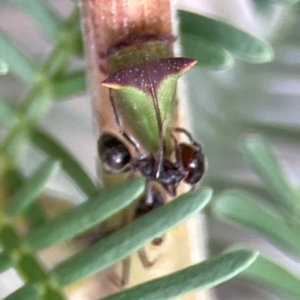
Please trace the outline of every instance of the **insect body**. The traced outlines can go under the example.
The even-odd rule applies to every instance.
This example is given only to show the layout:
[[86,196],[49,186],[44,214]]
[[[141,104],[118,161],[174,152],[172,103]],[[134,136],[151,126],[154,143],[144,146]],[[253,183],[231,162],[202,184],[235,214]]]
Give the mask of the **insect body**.
[[[146,178],[146,190],[144,196],[118,214],[101,224],[100,233],[104,236],[157,208],[181,190],[177,187],[180,182],[185,182],[194,186],[200,179],[204,170],[203,154],[199,145],[184,132],[176,129],[179,120],[176,93],[177,80],[181,75],[195,64],[195,60],[183,58],[174,58],[176,36],[172,2],[156,0],[147,1],[117,0],[110,1],[98,0],[81,1],[84,36],[95,116],[100,134],[98,143],[99,157],[99,178],[104,188],[112,188],[132,176],[138,175]],[[190,240],[191,225],[177,227],[160,247],[149,247],[155,259],[162,254],[164,259],[156,264],[157,268],[146,271],[140,268],[140,262],[134,254],[132,272],[127,259],[121,266],[121,285],[128,283],[130,272],[132,285],[181,269],[194,262],[194,254],[190,256],[191,238]],[[180,143],[178,137],[184,136],[188,139],[186,143]],[[141,260],[145,262],[145,255],[139,252]],[[119,265],[117,265],[114,273],[119,274]],[[180,240],[186,238],[184,246]],[[174,254],[179,247],[180,253]],[[148,266],[152,264],[142,263]]]
[[[112,230],[122,226],[164,204],[168,197],[175,197],[177,188],[182,181],[194,186],[199,182],[203,175],[205,167],[204,158],[201,147],[186,130],[175,126],[177,102],[176,95],[176,87],[178,78],[196,63],[195,59],[181,58],[166,58],[156,59],[141,55],[138,62],[122,68],[111,74],[107,79],[103,81],[102,85],[109,88],[109,99],[112,112],[119,132],[118,136],[114,131],[110,132],[107,127],[98,140],[98,152],[104,173],[113,175],[124,174],[131,176],[138,174],[146,179],[146,188],[145,195],[132,207],[125,210],[120,219],[120,223],[114,223],[111,229],[109,224],[105,229]],[[129,279],[129,272],[130,257],[123,262],[121,285],[126,285]],[[145,268],[154,264],[148,258],[145,250],[141,249],[137,252]],[[178,142],[177,135],[183,135],[188,139],[187,143]],[[162,245],[163,238],[157,238],[151,244],[156,245]]]
[[[146,179],[147,187],[144,203],[139,206],[135,215],[140,216],[138,209],[142,207],[147,207],[147,211],[159,206],[156,200],[163,197],[157,196],[159,192],[152,186],[155,182],[166,194],[172,197],[176,196],[176,189],[179,185],[183,181],[193,186],[197,184],[203,176],[205,167],[203,154],[200,146],[185,129],[172,127],[176,103],[175,94],[177,80],[181,74],[190,68],[195,64],[195,60],[184,58],[168,58],[146,63],[123,69],[113,74],[102,84],[118,92],[113,95],[111,90],[110,101],[120,133],[126,142],[134,148],[134,153],[117,137],[107,132],[103,133],[98,142],[98,150],[104,169],[109,172],[114,173],[129,172],[134,173],[138,172]],[[185,134],[190,143],[178,143],[175,133]],[[132,135],[127,134],[123,127],[124,121],[128,123],[133,133]]]

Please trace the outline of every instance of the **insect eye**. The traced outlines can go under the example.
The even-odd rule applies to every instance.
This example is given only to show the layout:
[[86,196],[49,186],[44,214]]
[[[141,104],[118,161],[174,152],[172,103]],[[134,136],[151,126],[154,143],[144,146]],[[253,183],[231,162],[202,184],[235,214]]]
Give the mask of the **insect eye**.
[[201,150],[193,147],[189,145],[182,143],[179,144],[179,145],[181,156],[181,158],[182,164],[187,173],[187,175],[184,181],[190,184],[195,184],[199,182],[203,175],[205,170],[205,165],[204,156]]
[[128,149],[118,138],[113,135],[108,133],[103,133],[100,137],[98,141],[98,154],[102,162],[103,166],[105,170],[113,173],[117,173],[124,172],[128,170],[128,165],[131,159],[131,156]]

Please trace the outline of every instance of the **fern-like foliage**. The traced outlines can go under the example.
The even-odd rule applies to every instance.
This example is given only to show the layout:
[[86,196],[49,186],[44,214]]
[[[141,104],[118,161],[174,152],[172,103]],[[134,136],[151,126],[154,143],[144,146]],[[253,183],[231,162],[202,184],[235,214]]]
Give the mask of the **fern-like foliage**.
[[[0,242],[2,250],[0,254],[0,269],[2,273],[12,266],[24,280],[24,285],[6,297],[6,299],[65,299],[63,288],[73,283],[86,278],[116,263],[204,208],[208,203],[212,194],[211,190],[206,188],[185,194],[168,204],[150,213],[93,245],[78,252],[48,270],[38,257],[38,251],[66,242],[99,224],[137,199],[143,191],[143,179],[131,181],[112,190],[102,191],[77,160],[57,141],[39,126],[39,122],[51,104],[84,92],[86,88],[84,70],[79,68],[75,70],[71,63],[83,57],[80,27],[80,15],[76,7],[68,18],[64,19],[44,1],[38,0],[25,1],[19,0],[12,0],[7,2],[17,10],[21,9],[33,20],[40,31],[52,44],[51,54],[40,64],[18,44],[8,32],[0,31],[0,76],[14,76],[25,84],[28,92],[21,105],[15,107],[11,105],[11,99],[0,95],[0,121],[5,133],[1,141],[0,154]],[[179,11],[180,31],[185,55],[196,58],[200,67],[219,69],[231,66],[235,57],[245,61],[258,63],[270,61],[274,53],[268,44],[248,33],[221,21],[187,12]],[[199,289],[210,288],[233,277],[249,267],[257,256],[257,251],[236,249],[166,277],[146,283],[130,290],[109,297],[106,299],[171,299]],[[75,186],[85,195],[86,201],[61,213],[53,219],[49,219],[45,213],[43,204],[38,200],[49,182],[59,172],[63,172],[69,176]],[[46,160],[31,174],[23,174],[19,167],[19,161],[26,144],[33,145],[45,154]],[[291,213],[294,202],[284,200],[281,204]],[[219,149],[223,147],[224,137],[217,136]],[[213,121],[215,127],[220,120],[205,111]],[[257,262],[247,274],[255,274],[255,267],[263,265]],[[51,205],[60,210],[59,206],[60,200],[56,199]],[[208,135],[210,131],[204,128],[203,132]],[[291,244],[289,249],[297,251]]]
[[[216,196],[211,205],[212,216],[220,221],[211,220],[209,224],[223,232],[232,229],[236,224],[242,228],[235,230],[231,239],[260,250],[261,255],[252,266],[242,273],[240,277],[251,281],[253,292],[264,293],[254,289],[253,282],[265,288],[272,295],[261,294],[257,296],[242,294],[236,296],[221,289],[219,295],[220,299],[252,299],[251,297],[262,299],[299,299],[300,276],[293,270],[299,268],[298,260],[300,247],[299,206],[299,177],[299,160],[295,154],[299,151],[299,89],[297,84],[299,71],[298,55],[299,47],[299,5],[280,10],[284,21],[271,36],[274,44],[275,60],[267,65],[253,66],[239,62],[228,72],[218,75],[203,71],[193,75],[191,84],[201,81],[205,83],[199,86],[205,103],[195,103],[194,111],[202,112],[198,116],[199,124],[195,124],[196,131],[202,140],[209,155],[210,168],[205,181],[215,189]],[[271,23],[275,15],[275,10],[279,6],[272,6],[278,1],[255,1],[255,7],[261,15],[262,24]],[[211,249],[219,249],[220,245],[226,246],[229,242],[213,239]],[[293,4],[290,2],[282,1],[281,4]],[[200,127],[208,130],[201,133]],[[221,237],[214,231],[213,236]],[[228,223],[228,227],[224,227],[224,222]],[[250,235],[249,230],[256,235]]]

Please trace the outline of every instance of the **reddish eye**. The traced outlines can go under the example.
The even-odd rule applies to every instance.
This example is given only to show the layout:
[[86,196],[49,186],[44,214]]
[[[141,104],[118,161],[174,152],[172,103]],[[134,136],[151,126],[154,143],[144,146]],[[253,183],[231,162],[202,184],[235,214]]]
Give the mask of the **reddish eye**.
[[185,178],[185,182],[189,183],[190,184],[195,184],[200,181],[204,173],[205,169],[205,165],[204,156],[201,150],[184,143],[180,143],[179,148],[181,152],[181,158],[182,164],[184,168],[187,173],[187,175]]

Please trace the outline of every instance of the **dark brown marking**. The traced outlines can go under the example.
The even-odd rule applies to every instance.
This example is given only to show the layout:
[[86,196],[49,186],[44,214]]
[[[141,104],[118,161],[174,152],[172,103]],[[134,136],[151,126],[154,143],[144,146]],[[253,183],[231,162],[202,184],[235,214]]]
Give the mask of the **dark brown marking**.
[[100,59],[106,59],[106,53],[102,51],[99,51],[98,56]]
[[[134,87],[148,93],[150,92],[153,86],[156,91],[157,88],[166,76],[174,74],[182,74],[196,64],[197,60],[193,59],[179,57],[177,58],[170,58],[157,60],[146,64],[141,64],[131,67],[123,69],[113,74],[101,83],[108,87],[117,89],[123,86],[129,86]],[[150,76],[152,80],[150,83],[147,76]]]
[[174,42],[176,39],[174,36],[160,35],[155,34],[151,33],[146,33],[142,34],[133,34],[119,40],[112,46],[108,49],[106,56],[108,58],[112,56],[117,52],[127,47],[134,45],[142,44],[151,41],[157,41],[164,42],[169,44]]
[[109,74],[108,73],[108,69],[106,65],[107,64],[99,63],[99,70],[105,75]]

